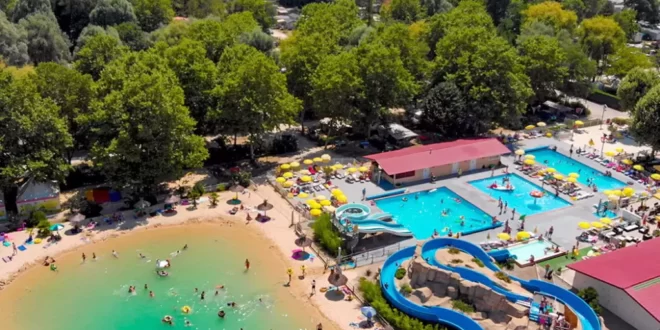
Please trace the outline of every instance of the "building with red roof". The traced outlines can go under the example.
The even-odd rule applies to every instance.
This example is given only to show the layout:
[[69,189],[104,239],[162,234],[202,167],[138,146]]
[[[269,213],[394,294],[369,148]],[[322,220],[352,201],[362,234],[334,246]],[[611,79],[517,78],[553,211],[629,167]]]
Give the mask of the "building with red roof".
[[592,287],[598,291],[600,304],[639,330],[660,330],[660,258],[658,254],[660,250],[660,238],[655,238],[647,241],[575,263],[566,266],[576,272],[573,285],[577,289]]
[[501,155],[510,153],[509,149],[496,139],[491,138],[483,139],[463,139],[450,142],[411,147],[393,151],[369,155],[365,157],[373,161],[372,173],[378,173],[380,179],[384,179],[395,185],[426,180],[432,177],[437,177],[486,168],[499,164]]

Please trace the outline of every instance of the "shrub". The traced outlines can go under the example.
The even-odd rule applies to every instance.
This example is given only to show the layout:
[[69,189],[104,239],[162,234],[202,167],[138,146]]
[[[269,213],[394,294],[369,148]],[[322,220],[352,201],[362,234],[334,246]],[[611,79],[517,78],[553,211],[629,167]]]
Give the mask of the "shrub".
[[390,305],[383,295],[379,284],[370,281],[366,279],[360,279],[359,285],[359,289],[362,294],[364,299],[377,311],[378,315],[382,317],[396,329],[405,330],[447,330],[447,329],[437,324],[429,324],[415,318],[411,317],[395,308]]
[[338,248],[342,246],[343,240],[339,233],[334,226],[332,222],[329,214],[322,214],[313,224],[314,239],[332,256],[336,256],[338,252]]
[[396,272],[395,273],[395,278],[399,280],[403,279],[404,278],[406,274],[406,270],[403,268],[398,268]]
[[616,117],[612,119],[612,122],[618,125],[629,125],[631,121],[631,119],[630,118]]
[[583,289],[578,292],[578,296],[588,303],[591,308],[599,315],[602,313],[602,309],[598,301],[599,295],[597,291],[597,290],[592,287],[588,287],[588,288]]
[[246,188],[250,186],[251,178],[252,180],[252,174],[248,171],[244,171],[242,170],[240,171],[232,174],[232,181]]
[[463,263],[463,260],[459,259],[453,259],[452,258],[451,263],[455,264],[459,264]]
[[473,258],[471,261],[475,263],[477,265],[482,268],[484,267],[484,263],[479,259],[477,258]]
[[198,182],[192,187],[192,191],[199,195],[199,196],[203,196],[206,192],[205,186],[204,186],[202,182]]
[[413,291],[412,287],[408,284],[406,283],[401,286],[401,290],[400,290],[403,295],[408,296],[413,292]]
[[212,206],[216,206],[218,205],[219,195],[215,192],[214,192],[210,194],[209,199],[210,197],[210,202]]
[[25,223],[28,228],[32,228],[38,226],[42,221],[47,220],[46,214],[40,209],[35,207],[30,207],[27,213],[27,217]]
[[471,313],[475,312],[475,310],[473,306],[463,301],[459,300],[452,300],[452,308],[456,310],[458,310],[465,313]]
[[448,253],[451,254],[456,255],[454,254],[459,254],[460,252],[459,248],[451,247],[448,249]]
[[508,275],[503,272],[499,271],[500,272],[496,272],[495,275],[497,278],[507,283],[511,283],[512,282]]
[[51,233],[50,226],[51,228],[51,224],[47,219],[43,219],[45,220],[40,221],[37,226],[38,230],[38,237],[45,238],[43,237],[48,237]]
[[222,192],[226,190],[227,188],[226,184],[222,183],[221,183],[216,186],[217,191]]
[[275,154],[280,154],[285,153],[294,152],[298,150],[298,143],[297,138],[291,135],[286,134],[279,137],[274,138],[272,145],[272,152]]
[[655,229],[657,230],[654,230],[652,235],[655,237],[660,237],[660,231],[659,229]]
[[506,261],[498,263],[499,267],[505,269],[509,270],[513,270],[514,268],[515,260],[512,258],[507,258]]

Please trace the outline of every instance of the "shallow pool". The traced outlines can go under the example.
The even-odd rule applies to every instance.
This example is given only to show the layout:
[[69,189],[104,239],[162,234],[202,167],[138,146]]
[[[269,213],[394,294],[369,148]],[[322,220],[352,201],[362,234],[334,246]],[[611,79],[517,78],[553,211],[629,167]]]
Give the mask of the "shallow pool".
[[548,257],[554,254],[553,250],[547,251],[545,250],[554,248],[554,244],[551,242],[546,240],[542,241],[538,240],[535,240],[530,242],[523,244],[516,245],[512,247],[507,248],[511,255],[514,256],[517,261],[522,264],[528,263],[531,256],[534,256],[535,261],[538,261]]
[[[510,215],[511,209],[515,208],[516,214],[523,215],[531,215],[570,206],[570,203],[548,191],[516,174],[506,174],[479,180],[471,181],[470,184],[488,195],[495,200],[501,199],[507,202],[509,211],[506,213]],[[512,191],[506,191],[491,189],[490,187],[493,183],[502,184],[502,179],[508,175],[509,181],[515,189]],[[534,198],[529,195],[533,191],[545,191],[545,196],[538,198]]]
[[560,173],[567,176],[570,173],[579,173],[578,182],[586,186],[588,181],[591,177],[599,190],[606,190],[619,189],[626,186],[625,183],[612,177],[604,176],[600,170],[591,167],[575,160],[558,152],[552,150],[548,148],[541,148],[539,149],[527,150],[526,155],[534,155],[537,163],[554,168]]
[[432,236],[435,229],[441,235],[460,232],[466,234],[488,229],[492,227],[491,216],[467,201],[446,187],[425,191],[381,199],[375,201],[376,205],[384,212],[392,214],[394,220],[409,229],[417,239],[426,239]]

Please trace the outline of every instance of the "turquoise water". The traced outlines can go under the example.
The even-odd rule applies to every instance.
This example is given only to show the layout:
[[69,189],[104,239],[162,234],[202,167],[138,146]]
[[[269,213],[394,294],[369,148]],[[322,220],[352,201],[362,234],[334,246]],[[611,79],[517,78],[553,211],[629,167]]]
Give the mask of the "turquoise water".
[[535,156],[535,161],[546,166],[555,168],[560,174],[567,175],[574,172],[579,174],[578,182],[587,185],[590,178],[593,180],[599,190],[606,190],[619,189],[625,187],[625,183],[612,177],[605,176],[600,171],[568,157],[558,152],[553,151],[547,148],[540,148],[542,149],[530,150],[526,154]]
[[[410,230],[416,239],[426,239],[432,236],[436,229],[440,235],[446,235],[450,232],[455,233],[460,232],[465,233],[483,230],[491,227],[491,216],[462,198],[445,186],[432,192],[428,191],[413,193],[377,200],[376,205],[384,212],[392,214],[395,221],[403,225]],[[461,226],[461,215],[465,221]],[[403,197],[409,199],[404,202]]]
[[[62,263],[59,272],[47,272],[46,279],[31,285],[30,291],[15,302],[17,314],[13,316],[22,329],[62,329],[73,330],[93,329],[97,330],[180,329],[305,329],[300,317],[295,317],[286,310],[281,298],[285,276],[284,272],[266,268],[261,261],[271,255],[271,251],[263,251],[264,255],[248,251],[237,242],[232,242],[197,231],[185,229],[174,235],[166,235],[136,246],[116,246],[120,256],[117,260],[107,251],[96,251],[99,257],[97,261]],[[161,278],[155,272],[155,261],[159,258],[171,258],[170,277]],[[190,244],[189,249],[175,256],[169,254],[185,244]],[[160,322],[164,315],[174,316],[174,326]],[[252,265],[248,272],[244,271],[244,258],[250,258]],[[193,309],[190,314],[181,313],[181,307],[188,305]],[[221,308],[227,313],[225,319],[221,319],[216,315]],[[136,294],[127,293],[130,285],[138,287]],[[226,289],[220,291],[215,295],[217,285],[225,285]],[[206,291],[205,300],[200,300],[201,291]],[[149,289],[156,293],[154,298],[149,298]],[[236,308],[226,306],[230,302],[236,302]],[[141,260],[137,254],[142,253],[148,257]],[[90,258],[93,251],[90,247],[86,252]],[[185,320],[191,321],[191,326],[185,327]],[[305,322],[308,328],[312,328],[312,322]],[[143,289],[145,284],[149,286],[148,290]],[[281,272],[282,276],[273,276]]]
[[533,255],[536,261],[540,259],[547,255],[545,248],[552,248],[555,246],[550,242],[545,240],[543,241],[536,240],[525,244],[521,244],[516,246],[507,248],[510,253],[516,257],[516,259],[524,263],[526,261]]
[[[530,191],[544,191],[541,187],[527,180],[516,174],[507,174],[473,181],[470,184],[496,200],[500,198],[508,203],[509,215],[512,208],[516,208],[516,214],[523,215],[531,215],[565,207],[570,206],[569,202],[565,201],[559,197],[555,197],[554,193],[545,190],[546,194],[540,198],[534,198],[530,196]],[[509,176],[510,183],[516,188],[512,191],[504,191],[492,189],[488,187],[494,183],[502,184],[502,179],[502,178]]]

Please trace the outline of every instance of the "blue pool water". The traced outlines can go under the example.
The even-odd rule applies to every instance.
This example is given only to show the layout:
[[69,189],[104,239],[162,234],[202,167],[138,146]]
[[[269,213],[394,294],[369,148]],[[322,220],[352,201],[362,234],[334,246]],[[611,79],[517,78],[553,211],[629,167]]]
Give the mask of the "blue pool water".
[[[466,234],[492,228],[491,216],[487,214],[446,187],[442,187],[432,192],[425,191],[376,200],[376,205],[384,212],[392,214],[395,221],[409,229],[417,239],[426,239],[432,236],[435,228],[440,235],[447,235],[451,229],[452,233],[460,232]],[[463,216],[464,223],[461,227],[461,216]],[[404,202],[403,197],[409,199]],[[446,211],[444,216],[442,210]]]
[[534,155],[537,163],[542,164],[546,166],[555,168],[558,172],[564,175],[574,172],[580,174],[580,175],[577,181],[586,186],[589,178],[592,178],[599,190],[606,190],[619,189],[626,186],[625,183],[612,177],[604,176],[602,172],[575,160],[558,152],[556,152],[547,148],[528,150],[525,154]]
[[497,176],[469,182],[470,184],[488,195],[495,200],[501,198],[508,203],[509,215],[512,208],[516,208],[516,214],[523,215],[531,215],[569,206],[572,205],[559,197],[555,197],[554,193],[545,190],[546,194],[540,198],[534,198],[530,196],[530,192],[535,190],[540,191],[545,191],[541,187],[527,180],[516,174],[508,174],[511,184],[516,188],[512,191],[507,191],[495,190],[488,187],[495,182],[502,185],[502,180],[506,175]]
[[546,240],[542,241],[537,240],[524,244],[522,244],[507,248],[511,255],[515,256],[516,260],[524,264],[533,255],[536,261],[549,254],[553,253],[551,252],[546,253],[546,248],[554,248],[554,245],[549,241]]

